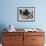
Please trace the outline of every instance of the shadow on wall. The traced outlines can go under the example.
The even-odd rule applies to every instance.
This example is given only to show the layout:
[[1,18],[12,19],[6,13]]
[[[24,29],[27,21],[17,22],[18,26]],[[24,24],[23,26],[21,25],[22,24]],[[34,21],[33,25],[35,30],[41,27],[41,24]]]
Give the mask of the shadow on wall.
[[6,28],[4,24],[0,24],[0,43],[2,43],[2,38],[3,34],[1,34],[7,30],[4,30],[2,29]]

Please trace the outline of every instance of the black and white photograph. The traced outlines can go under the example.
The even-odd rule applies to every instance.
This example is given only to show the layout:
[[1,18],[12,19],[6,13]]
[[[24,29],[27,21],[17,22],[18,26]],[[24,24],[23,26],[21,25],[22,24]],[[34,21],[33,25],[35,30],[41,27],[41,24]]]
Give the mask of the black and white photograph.
[[24,22],[28,21],[26,22],[31,21],[35,21],[35,7],[18,7],[17,10],[17,20],[20,21],[26,21]]

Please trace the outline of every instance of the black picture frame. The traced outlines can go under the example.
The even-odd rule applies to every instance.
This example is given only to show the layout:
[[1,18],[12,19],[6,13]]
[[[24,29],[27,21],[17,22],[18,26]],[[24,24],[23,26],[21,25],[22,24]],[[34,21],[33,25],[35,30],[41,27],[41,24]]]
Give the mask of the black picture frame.
[[35,20],[35,7],[18,7],[17,10],[17,21],[26,22],[34,22]]

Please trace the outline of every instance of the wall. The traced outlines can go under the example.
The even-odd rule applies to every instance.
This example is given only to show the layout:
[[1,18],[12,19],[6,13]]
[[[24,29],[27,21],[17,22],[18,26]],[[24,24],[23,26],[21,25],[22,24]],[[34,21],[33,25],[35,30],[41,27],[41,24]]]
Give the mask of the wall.
[[[46,7],[45,3],[46,5],[46,0],[19,0],[21,1],[17,0],[0,0],[0,9],[1,7],[0,11],[1,9],[0,13],[1,11],[0,18],[0,25],[3,25],[3,27],[6,26],[10,25],[8,24],[12,24],[17,28],[23,28],[21,29],[26,28],[30,28],[28,27],[33,28],[37,28],[38,27],[42,28],[46,28],[46,20],[45,22],[46,18]],[[35,22],[18,22],[17,19],[17,7],[25,7],[23,6],[28,7],[35,7]]]

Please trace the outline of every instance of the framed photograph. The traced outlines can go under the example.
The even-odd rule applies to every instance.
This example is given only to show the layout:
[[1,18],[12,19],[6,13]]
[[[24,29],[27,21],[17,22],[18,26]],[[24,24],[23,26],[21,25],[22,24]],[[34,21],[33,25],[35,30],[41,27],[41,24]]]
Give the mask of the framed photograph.
[[19,21],[28,22],[31,21],[29,22],[34,21],[35,21],[35,7],[18,7],[17,10],[17,20]]

